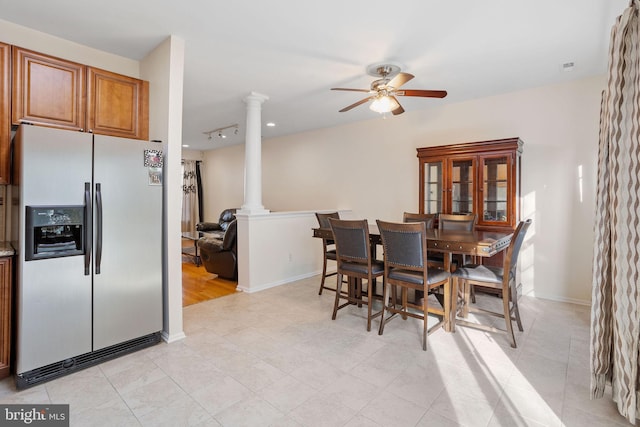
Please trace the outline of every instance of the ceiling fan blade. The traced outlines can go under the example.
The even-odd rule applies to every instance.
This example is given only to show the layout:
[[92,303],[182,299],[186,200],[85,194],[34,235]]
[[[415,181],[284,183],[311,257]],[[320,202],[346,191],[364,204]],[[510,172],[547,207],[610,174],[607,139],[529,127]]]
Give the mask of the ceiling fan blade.
[[390,81],[386,85],[394,88],[398,88],[409,81],[414,78],[414,75],[407,73],[400,72]]
[[374,97],[368,97],[359,101],[344,108],[338,111],[341,112],[345,112],[350,110],[358,106],[367,102]]
[[397,99],[393,96],[390,97],[395,100],[398,104],[398,107],[395,109],[390,112],[394,115],[398,115],[401,114],[405,111]]
[[443,98],[447,96],[447,91],[439,90],[401,90],[399,91],[395,91],[394,95],[401,96],[407,96],[426,97],[439,98]]
[[370,90],[366,89],[361,89],[343,88],[331,88],[331,90],[349,91],[362,92],[370,92]]

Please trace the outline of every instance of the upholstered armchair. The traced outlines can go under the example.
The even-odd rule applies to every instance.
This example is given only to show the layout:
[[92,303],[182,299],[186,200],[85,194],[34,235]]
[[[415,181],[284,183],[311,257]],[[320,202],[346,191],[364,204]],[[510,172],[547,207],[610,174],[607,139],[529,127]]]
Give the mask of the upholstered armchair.
[[229,223],[226,229],[223,239],[205,236],[199,239],[197,243],[200,251],[200,258],[206,270],[211,273],[216,274],[221,278],[229,280],[237,280],[237,222],[234,220]]
[[235,219],[236,208],[232,208],[223,210],[220,215],[217,223],[209,222],[201,222],[196,225],[196,230],[200,232],[201,236],[212,237],[220,239],[223,239],[226,231],[231,222]]

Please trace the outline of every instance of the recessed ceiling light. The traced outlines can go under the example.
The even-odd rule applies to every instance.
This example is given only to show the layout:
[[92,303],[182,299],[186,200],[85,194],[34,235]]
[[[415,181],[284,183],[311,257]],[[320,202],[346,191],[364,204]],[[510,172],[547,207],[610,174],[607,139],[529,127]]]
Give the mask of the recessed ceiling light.
[[277,125],[273,122],[269,122],[265,124],[267,125],[265,126],[270,127],[274,127]]
[[187,144],[184,144],[181,146],[186,148],[190,146]]

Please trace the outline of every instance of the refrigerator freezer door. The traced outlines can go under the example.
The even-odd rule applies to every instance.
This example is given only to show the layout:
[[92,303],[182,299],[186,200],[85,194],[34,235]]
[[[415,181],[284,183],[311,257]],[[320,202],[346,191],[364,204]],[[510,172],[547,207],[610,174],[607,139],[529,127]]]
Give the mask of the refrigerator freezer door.
[[[94,247],[101,243],[100,273],[94,275],[94,350],[162,330],[162,185],[150,185],[149,169],[144,164],[146,150],[161,150],[161,144],[94,135],[94,187],[100,185],[102,212],[95,212],[94,221],[102,214],[102,242],[95,241],[99,231],[94,223]],[[94,256],[94,271],[97,271]]]
[[84,182],[91,182],[92,173],[91,168],[92,136],[84,133],[64,131],[49,128],[23,125],[19,129],[15,142],[15,153],[20,199],[18,264],[17,315],[17,339],[16,370],[20,373],[71,357],[91,351],[91,275],[84,275],[84,260],[82,255],[59,258],[25,261],[25,205],[84,205]]

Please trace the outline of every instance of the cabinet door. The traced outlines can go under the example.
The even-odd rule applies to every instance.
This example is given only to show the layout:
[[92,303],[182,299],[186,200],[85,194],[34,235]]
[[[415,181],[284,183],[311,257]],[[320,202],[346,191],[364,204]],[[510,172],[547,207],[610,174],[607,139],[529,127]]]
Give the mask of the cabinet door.
[[22,121],[48,125],[73,130],[84,130],[85,118],[84,96],[85,90],[85,69],[83,65],[37,53],[20,48],[13,47],[13,95],[12,118],[13,124],[18,125]]
[[421,163],[421,193],[422,206],[421,213],[435,214],[443,212],[443,203],[445,196],[446,188],[444,184],[444,161],[440,159],[428,160]]
[[87,102],[88,109],[87,126],[90,132],[98,134],[148,140],[148,82],[99,69],[88,67]]
[[479,188],[480,197],[478,211],[479,214],[478,223],[493,226],[513,226],[515,223],[515,194],[513,172],[514,172],[513,157],[510,153],[480,157],[480,178],[481,184]]
[[475,213],[474,207],[476,183],[475,179],[476,175],[476,157],[470,157],[468,158],[457,158],[448,160],[448,184],[447,213],[458,214],[464,214]]
[[12,272],[11,274],[12,260],[10,257],[0,258],[0,378],[8,377],[10,370],[11,338],[12,300]]
[[11,181],[9,179],[10,169],[10,137],[11,139],[10,111],[10,45],[0,43],[0,136],[0,184],[7,184]]

